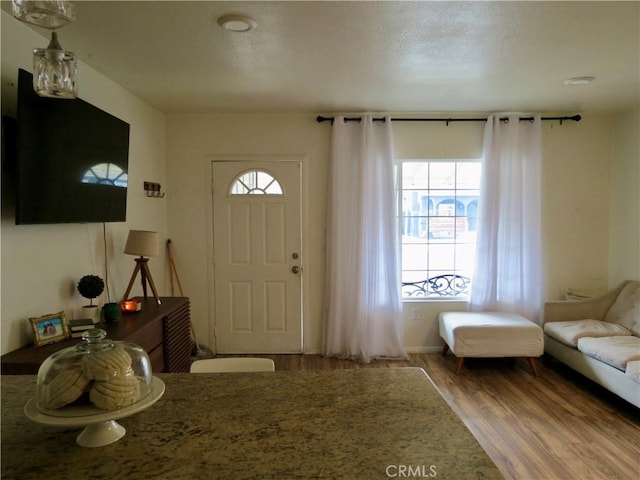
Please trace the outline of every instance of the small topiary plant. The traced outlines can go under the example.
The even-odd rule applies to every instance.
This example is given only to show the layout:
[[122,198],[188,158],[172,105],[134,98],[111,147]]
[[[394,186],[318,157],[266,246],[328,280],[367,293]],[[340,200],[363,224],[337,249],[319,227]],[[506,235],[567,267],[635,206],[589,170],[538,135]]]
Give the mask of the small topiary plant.
[[78,292],[85,298],[90,299],[90,306],[93,306],[93,299],[99,296],[103,292],[104,288],[104,282],[99,276],[95,275],[84,275],[80,280],[77,286]]

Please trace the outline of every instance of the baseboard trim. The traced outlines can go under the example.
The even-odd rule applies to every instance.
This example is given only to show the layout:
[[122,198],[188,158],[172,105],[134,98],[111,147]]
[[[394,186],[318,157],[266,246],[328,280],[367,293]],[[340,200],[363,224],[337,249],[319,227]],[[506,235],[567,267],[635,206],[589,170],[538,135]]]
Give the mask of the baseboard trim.
[[[411,354],[436,353],[441,352],[443,346],[423,346],[421,347],[405,347],[406,353]],[[321,352],[317,350],[308,350],[303,352],[303,355],[321,355]]]
[[421,347],[405,347],[406,352],[410,354],[436,353],[440,352],[443,348],[440,346],[425,346]]

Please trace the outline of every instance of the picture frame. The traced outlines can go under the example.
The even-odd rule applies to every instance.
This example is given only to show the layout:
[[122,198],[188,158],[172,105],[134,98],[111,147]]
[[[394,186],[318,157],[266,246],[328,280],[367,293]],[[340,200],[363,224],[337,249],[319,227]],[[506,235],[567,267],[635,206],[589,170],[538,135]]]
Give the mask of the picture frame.
[[34,342],[36,347],[57,342],[69,338],[69,333],[68,328],[63,311],[53,314],[48,314],[43,316],[30,318],[29,319],[34,335]]

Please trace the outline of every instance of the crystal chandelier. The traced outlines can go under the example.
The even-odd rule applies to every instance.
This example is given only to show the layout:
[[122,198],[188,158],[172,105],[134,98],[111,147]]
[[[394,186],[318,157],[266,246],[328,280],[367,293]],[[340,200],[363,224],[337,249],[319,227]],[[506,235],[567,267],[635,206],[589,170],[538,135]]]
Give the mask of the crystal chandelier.
[[52,30],[51,40],[47,48],[34,48],[33,53],[34,70],[33,83],[35,92],[40,96],[56,98],[77,98],[76,78],[77,70],[76,58],[73,52],[63,50],[58,40],[55,30],[75,20],[75,12],[73,2],[66,0],[33,1],[23,0],[12,0],[13,15],[23,22]]
[[12,5],[13,15],[20,20],[26,23],[54,30],[74,21],[75,17],[75,10],[74,5],[71,1],[63,0],[33,1],[21,0],[12,0]]
[[40,96],[56,98],[77,98],[76,77],[77,70],[76,59],[74,53],[63,50],[58,41],[56,32],[52,32],[51,41],[46,49],[36,47],[33,51],[34,68],[33,81],[34,90]]

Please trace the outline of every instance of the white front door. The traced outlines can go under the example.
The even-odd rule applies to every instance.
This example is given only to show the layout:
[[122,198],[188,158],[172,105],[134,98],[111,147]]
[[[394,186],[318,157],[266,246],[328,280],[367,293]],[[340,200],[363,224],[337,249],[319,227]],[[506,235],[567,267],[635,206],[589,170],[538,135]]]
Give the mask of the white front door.
[[300,353],[302,349],[302,298],[301,277],[302,273],[301,230],[301,163],[297,161],[213,161],[212,166],[215,329],[215,348],[217,353]]

